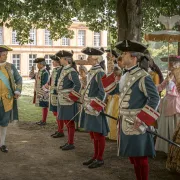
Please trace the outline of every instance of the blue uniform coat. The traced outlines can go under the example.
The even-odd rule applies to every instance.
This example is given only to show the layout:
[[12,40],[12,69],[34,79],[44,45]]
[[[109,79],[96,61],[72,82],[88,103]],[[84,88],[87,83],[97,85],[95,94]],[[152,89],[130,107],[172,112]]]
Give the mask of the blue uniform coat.
[[78,104],[74,102],[69,99],[68,98],[69,93],[74,90],[75,91],[78,93],[79,93],[81,88],[81,84],[79,79],[78,74],[70,65],[64,66],[61,72],[60,77],[58,81],[58,109],[57,107],[58,113],[58,120],[73,120],[78,121],[78,115],[74,118],[73,118],[78,112]]
[[62,68],[62,66],[60,66],[55,68],[54,68],[51,75],[50,82],[50,95],[49,106],[49,110],[53,112],[57,112],[58,95],[57,89],[58,79],[59,79]]
[[[125,83],[123,87],[121,87],[121,83],[117,85],[117,88],[110,94],[114,94],[120,91],[120,115],[121,117],[119,137],[120,141],[119,146],[119,150],[118,155],[123,156],[131,157],[144,156],[154,156],[155,154],[154,144],[152,135],[147,133],[141,134],[128,135],[123,131],[122,126],[123,117],[125,116],[127,112],[132,113],[137,111],[138,112],[146,105],[150,106],[151,108],[156,109],[158,105],[159,101],[159,96],[155,86],[150,76],[145,71],[140,69],[141,68],[136,67],[136,68],[126,74],[129,77],[125,79]],[[127,84],[131,82],[133,78],[137,78],[134,83],[129,89],[126,93],[124,88],[127,88]],[[145,74],[140,78],[138,78],[138,73],[143,74]],[[124,97],[121,99],[122,95]]]
[[44,68],[40,70],[39,70],[37,74],[36,73],[35,82],[35,88],[34,97],[33,104],[34,102],[36,106],[41,107],[48,107],[49,105],[49,94],[48,90],[46,91],[43,90],[44,85],[48,83],[49,81],[49,75],[48,71]]
[[[89,77],[90,83],[88,83],[86,90],[85,89],[83,100],[86,101],[86,98],[90,98],[89,99],[93,98],[97,98],[102,101],[104,101],[105,97],[105,93],[102,84],[101,79],[104,75],[105,74],[101,67],[102,66],[97,65],[97,66],[92,67],[88,75]],[[83,113],[80,124],[80,127],[85,129],[86,131],[93,132],[101,133],[102,135],[107,136],[109,131],[109,129],[106,117],[100,114],[98,116],[92,115],[87,113],[85,109],[81,112]]]

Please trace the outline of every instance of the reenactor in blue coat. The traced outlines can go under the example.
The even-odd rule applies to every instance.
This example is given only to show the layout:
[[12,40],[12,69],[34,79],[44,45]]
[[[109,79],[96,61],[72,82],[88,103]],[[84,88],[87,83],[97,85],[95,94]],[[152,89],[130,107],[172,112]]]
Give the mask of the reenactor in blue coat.
[[57,86],[59,77],[62,70],[62,66],[60,64],[60,58],[58,56],[54,55],[52,56],[51,56],[53,67],[54,67],[52,71],[49,84],[50,86],[50,91],[49,106],[49,110],[53,112],[53,113],[56,118],[57,123],[58,127],[58,129],[54,134],[50,135],[54,138],[64,137],[64,132],[63,130],[64,126],[64,122],[60,120],[58,120],[57,115],[57,111],[58,97]]
[[116,75],[112,74],[107,77],[104,76],[102,80],[105,91],[111,94],[120,93],[119,105],[120,121],[120,131],[118,135],[118,155],[122,156],[129,157],[130,161],[134,166],[135,173],[138,180],[148,180],[149,167],[148,162],[148,156],[155,156],[155,151],[153,139],[152,135],[146,132],[146,126],[152,126],[155,122],[159,115],[156,110],[159,103],[159,96],[155,86],[150,76],[144,69],[148,70],[147,69],[147,60],[143,54],[147,47],[140,43],[135,41],[125,40],[118,43],[115,47],[123,52],[122,57],[122,61],[126,68],[118,83],[117,84],[115,76]]
[[62,50],[55,54],[60,58],[60,62],[63,67],[58,82],[57,91],[58,89],[58,120],[60,121],[64,121],[67,127],[68,131],[68,142],[61,146],[59,147],[63,150],[71,150],[75,148],[74,143],[75,123],[75,121],[78,121],[78,115],[79,111],[78,108],[78,104],[74,102],[79,101],[80,95],[80,93],[81,85],[77,71],[72,67],[73,62],[72,64],[73,59],[72,58],[73,54],[72,53],[68,51]]
[[34,94],[33,103],[38,107],[42,107],[42,120],[41,120],[35,124],[42,125],[46,125],[46,121],[48,113],[49,101],[49,89],[46,88],[46,84],[48,84],[49,80],[49,74],[47,70],[46,69],[46,65],[45,58],[36,58],[34,61],[34,63],[37,63],[38,71],[38,73],[31,72],[30,75],[31,78],[35,77],[35,81]]
[[86,111],[85,112],[85,114],[81,120],[80,126],[90,133],[90,136],[94,143],[94,154],[92,158],[82,164],[86,165],[90,168],[96,168],[102,166],[104,163],[103,159],[103,155],[105,147],[105,136],[107,136],[109,131],[109,129],[106,117],[100,114],[101,110],[102,112],[106,104],[103,102],[105,99],[105,92],[102,85],[101,79],[105,74],[105,73],[101,66],[99,65],[103,60],[102,54],[105,53],[101,50],[96,48],[90,48],[88,47],[84,49],[81,52],[90,56],[88,58],[92,65],[92,67],[89,71],[88,76],[88,82],[83,95],[82,99],[84,108],[82,112]]
[[13,64],[6,62],[8,53],[8,51],[12,51],[12,49],[6,46],[2,45],[0,45],[0,150],[3,152],[7,153],[8,149],[6,145],[5,146],[5,142],[7,127],[8,125],[11,120],[18,120],[17,100],[19,97],[21,93],[22,87],[22,78],[19,74],[16,68]]

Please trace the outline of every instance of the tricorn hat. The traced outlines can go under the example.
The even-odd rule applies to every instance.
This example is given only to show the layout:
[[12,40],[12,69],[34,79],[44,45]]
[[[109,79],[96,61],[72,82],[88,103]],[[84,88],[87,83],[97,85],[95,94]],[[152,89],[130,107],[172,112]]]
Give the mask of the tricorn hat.
[[39,63],[45,61],[45,58],[41,57],[36,58],[33,62],[35,63]]
[[56,55],[51,55],[50,58],[55,61],[59,61],[61,59]]
[[81,52],[87,55],[94,56],[101,56],[103,53],[104,55],[104,53],[103,49],[100,49],[92,47],[87,47],[83,49],[82,48]]
[[[180,56],[170,55],[169,57],[169,61],[174,62],[178,62],[179,61],[180,63]],[[167,62],[168,62],[168,57],[164,57],[160,59],[162,60],[160,61]]]
[[125,41],[121,41],[117,43],[115,47],[121,51],[126,52],[137,52],[144,53],[144,52],[147,48],[148,47],[143,44],[139,42],[132,40],[123,40]]
[[55,55],[59,57],[59,58],[66,57],[72,57],[73,55],[73,51],[59,50],[61,51],[58,51]]
[[13,50],[7,46],[4,45],[0,45],[0,52],[11,51]]
[[111,52],[114,57],[116,58],[120,55],[114,50],[112,50],[108,49],[104,51],[109,52]]

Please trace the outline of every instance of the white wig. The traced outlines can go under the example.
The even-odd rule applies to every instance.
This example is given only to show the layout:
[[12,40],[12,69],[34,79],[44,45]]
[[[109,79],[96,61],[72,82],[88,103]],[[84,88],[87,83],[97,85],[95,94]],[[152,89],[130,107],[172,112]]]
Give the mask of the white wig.
[[93,60],[94,59],[97,59],[98,63],[102,62],[103,60],[103,56],[92,55]]

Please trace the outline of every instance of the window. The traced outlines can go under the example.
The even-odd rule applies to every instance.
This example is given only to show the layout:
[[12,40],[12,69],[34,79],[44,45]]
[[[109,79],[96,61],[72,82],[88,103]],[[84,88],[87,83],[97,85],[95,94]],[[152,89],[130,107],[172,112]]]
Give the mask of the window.
[[36,45],[36,30],[35,29],[31,29],[30,32],[30,38],[28,39],[33,40],[28,44]]
[[94,46],[96,47],[100,47],[101,43],[101,36],[99,32],[94,32]]
[[86,60],[86,55],[78,55],[78,60]]
[[19,43],[16,38],[17,36],[17,32],[16,31],[12,31],[12,44],[19,44]]
[[78,46],[85,46],[85,30],[79,30],[78,33]]
[[0,44],[3,44],[3,27],[0,27]]
[[70,44],[70,39],[65,37],[63,37],[62,40],[62,46],[69,46]]
[[13,53],[12,58],[13,63],[17,69],[18,70],[20,71],[20,54],[14,54]]
[[35,54],[29,54],[29,70],[33,69],[32,68],[33,65],[35,70],[36,70],[36,64],[32,62],[36,59],[37,55]]
[[50,56],[52,55],[45,55],[45,60],[47,65],[48,64],[51,68],[51,60]]
[[50,38],[50,31],[46,30],[45,31],[45,45],[52,45],[53,44],[51,39]]

